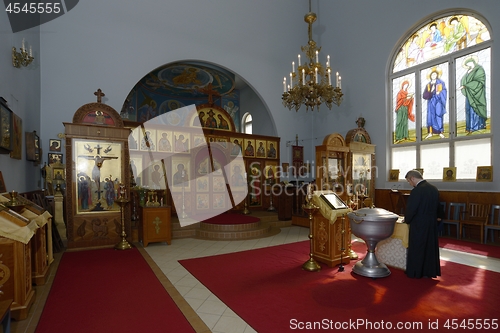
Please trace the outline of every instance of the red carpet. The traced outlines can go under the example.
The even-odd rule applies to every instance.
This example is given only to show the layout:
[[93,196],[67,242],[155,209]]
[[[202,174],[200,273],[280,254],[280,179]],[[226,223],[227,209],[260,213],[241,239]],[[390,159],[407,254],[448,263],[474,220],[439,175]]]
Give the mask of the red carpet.
[[[441,332],[445,331],[462,332],[480,332],[482,329],[448,329],[444,326],[448,320],[449,325],[469,319],[494,320],[500,322],[497,305],[500,300],[500,274],[449,262],[442,262],[442,276],[437,279],[408,279],[402,270],[391,269],[392,274],[386,278],[372,279],[351,273],[353,261],[342,271],[322,265],[321,272],[308,272],[301,269],[301,265],[308,259],[309,241],[301,242],[229,254],[179,261],[185,268],[259,333],[271,332],[316,331],[357,331],[368,332],[389,330],[390,325],[393,330],[411,332]],[[353,247],[362,259],[367,252],[364,244],[354,243]],[[396,329],[398,323],[403,323],[407,329]],[[437,320],[438,329],[430,330],[429,325],[435,325]]]
[[223,214],[204,220],[199,219],[204,223],[212,224],[229,225],[231,225],[253,223],[260,221],[260,219],[256,217],[247,215],[236,214],[226,213],[228,214]]
[[138,250],[134,249],[122,251],[112,249],[90,250],[78,252],[67,252],[63,254],[61,261],[35,333],[71,333],[154,332],[194,332],[191,326],[164,288]]
[[500,246],[482,244],[454,239],[439,237],[439,246],[446,249],[453,250],[486,256],[496,258],[500,258]]

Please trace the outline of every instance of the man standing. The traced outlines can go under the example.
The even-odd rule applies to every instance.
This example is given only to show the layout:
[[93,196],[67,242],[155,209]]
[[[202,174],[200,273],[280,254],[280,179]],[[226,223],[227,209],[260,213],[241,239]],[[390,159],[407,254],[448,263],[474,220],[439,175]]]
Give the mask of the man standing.
[[408,182],[413,188],[408,199],[405,215],[405,223],[409,224],[409,244],[407,254],[406,275],[411,278],[436,277],[441,275],[440,266],[438,235],[438,217],[441,217],[438,189],[423,179],[421,174],[416,170],[412,170],[407,173],[405,177]]

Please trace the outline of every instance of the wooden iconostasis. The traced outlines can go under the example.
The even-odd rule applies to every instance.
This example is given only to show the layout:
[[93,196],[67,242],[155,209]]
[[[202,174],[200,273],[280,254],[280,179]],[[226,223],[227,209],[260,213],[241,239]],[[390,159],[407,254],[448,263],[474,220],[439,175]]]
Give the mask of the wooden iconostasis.
[[[276,170],[280,164],[280,137],[253,135],[235,132],[235,126],[229,114],[223,109],[215,105],[201,105],[187,112],[170,111],[158,120],[143,123],[125,122],[125,126],[132,130],[129,137],[130,157],[130,165],[136,190],[144,192],[153,189],[160,193],[164,203],[172,206],[172,212],[178,212],[180,208],[173,205],[174,199],[179,199],[183,196],[185,209],[198,215],[211,211],[243,210],[246,190],[248,190],[248,208],[262,209],[264,202],[263,194],[266,184],[279,182],[279,174]],[[237,156],[242,156],[241,162],[235,162]]]

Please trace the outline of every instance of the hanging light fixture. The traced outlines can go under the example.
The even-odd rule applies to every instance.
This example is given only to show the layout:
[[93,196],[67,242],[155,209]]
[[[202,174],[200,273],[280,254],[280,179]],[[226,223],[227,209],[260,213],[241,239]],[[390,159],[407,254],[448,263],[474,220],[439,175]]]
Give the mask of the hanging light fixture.
[[319,110],[319,106],[324,103],[331,109],[333,103],[338,106],[341,104],[343,95],[341,88],[341,78],[337,72],[335,75],[335,86],[332,85],[332,76],[330,64],[330,57],[328,54],[325,68],[319,61],[319,53],[322,47],[317,47],[316,43],[312,38],[312,24],[316,21],[317,15],[311,11],[311,0],[309,0],[309,11],[304,17],[305,22],[308,23],[308,34],[309,40],[307,46],[302,46],[301,49],[305,54],[306,58],[303,65],[301,62],[301,54],[298,55],[298,64],[296,71],[295,62],[292,62],[292,71],[290,74],[289,84],[287,84],[287,77],[284,78],[283,85],[284,91],[282,97],[283,105],[289,109],[298,111],[301,106],[305,105],[306,111],[315,109]]

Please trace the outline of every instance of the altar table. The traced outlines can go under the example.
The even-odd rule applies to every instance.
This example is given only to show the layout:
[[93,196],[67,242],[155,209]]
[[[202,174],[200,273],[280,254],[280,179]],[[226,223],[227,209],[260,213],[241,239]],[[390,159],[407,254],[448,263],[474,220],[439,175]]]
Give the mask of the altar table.
[[404,218],[400,217],[396,223],[393,234],[388,238],[379,242],[378,243],[375,252],[376,257],[380,262],[392,267],[399,268],[405,270],[406,268],[406,260],[409,235],[409,225],[402,222]]

